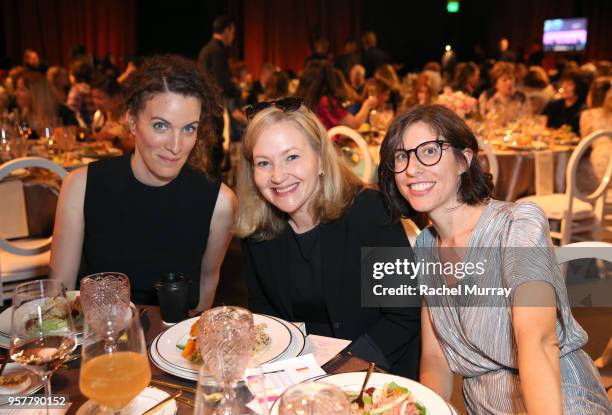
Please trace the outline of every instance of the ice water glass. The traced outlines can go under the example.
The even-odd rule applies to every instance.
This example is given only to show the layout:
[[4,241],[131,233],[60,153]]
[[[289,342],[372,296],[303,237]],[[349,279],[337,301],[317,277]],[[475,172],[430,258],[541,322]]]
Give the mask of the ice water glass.
[[308,415],[312,414],[321,415],[350,415],[350,404],[346,394],[337,386],[320,382],[303,382],[295,385],[289,388],[281,395],[279,405],[279,415]]

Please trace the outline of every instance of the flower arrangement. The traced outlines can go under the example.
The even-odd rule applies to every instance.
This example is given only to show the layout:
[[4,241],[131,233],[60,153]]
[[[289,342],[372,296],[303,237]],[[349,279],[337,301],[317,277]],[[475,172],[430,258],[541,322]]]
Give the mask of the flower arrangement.
[[477,100],[461,91],[457,91],[453,92],[450,88],[446,87],[443,92],[438,97],[435,103],[445,106],[450,109],[458,115],[463,118],[468,114],[475,110],[477,105]]

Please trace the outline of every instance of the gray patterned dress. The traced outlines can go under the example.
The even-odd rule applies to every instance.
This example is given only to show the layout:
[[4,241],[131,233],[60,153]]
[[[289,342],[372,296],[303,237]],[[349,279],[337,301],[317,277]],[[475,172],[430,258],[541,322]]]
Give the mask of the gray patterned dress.
[[[478,277],[482,286],[515,288],[523,283],[536,280],[545,281],[554,287],[558,308],[556,330],[560,345],[560,365],[564,414],[612,414],[612,408],[593,362],[581,348],[587,341],[587,335],[571,315],[565,284],[552,250],[547,220],[541,209],[530,203],[511,203],[491,201],[485,209],[473,233],[463,262],[477,262],[485,258],[487,272]],[[447,295],[425,295],[431,319],[437,337],[452,371],[463,376],[463,393],[467,410],[471,414],[515,414],[526,413],[518,373],[517,347],[514,338],[511,317],[512,296],[477,298],[471,296],[458,298]],[[416,244],[417,258],[436,251],[437,237],[433,228],[427,228],[418,236]],[[419,284],[425,281],[428,286],[444,286],[444,276],[430,276],[419,275]],[[465,278],[458,284],[469,285],[472,277]],[[519,247],[517,251],[510,251],[507,247]]]

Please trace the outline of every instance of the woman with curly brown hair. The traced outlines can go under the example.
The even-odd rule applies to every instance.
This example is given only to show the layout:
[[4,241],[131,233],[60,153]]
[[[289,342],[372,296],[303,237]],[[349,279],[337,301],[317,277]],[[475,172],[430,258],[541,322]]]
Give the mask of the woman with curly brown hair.
[[130,76],[125,87],[123,102],[131,132],[135,138],[135,151],[121,157],[99,161],[71,173],[64,182],[60,194],[53,238],[51,263],[52,277],[62,279],[69,288],[75,286],[82,253],[86,272],[118,271],[129,275],[134,303],[156,303],[153,285],[157,276],[167,272],[181,272],[189,275],[195,283],[190,306],[202,311],[212,305],[219,276],[219,270],[230,240],[234,217],[235,196],[230,189],[218,181],[211,180],[206,173],[207,159],[205,155],[215,136],[212,126],[220,111],[219,99],[211,81],[193,62],[176,56],[163,56],[150,58]]

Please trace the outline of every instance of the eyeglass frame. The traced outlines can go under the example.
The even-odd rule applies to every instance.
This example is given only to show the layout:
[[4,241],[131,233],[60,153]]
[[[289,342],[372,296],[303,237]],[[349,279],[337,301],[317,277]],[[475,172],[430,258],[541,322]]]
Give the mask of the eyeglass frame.
[[287,97],[275,100],[258,102],[258,103],[250,105],[245,108],[245,114],[248,121],[252,120],[256,114],[268,108],[275,107],[285,112],[291,112],[296,111],[303,105],[305,105],[305,101],[303,98],[295,97]]
[[[400,174],[406,171],[409,166],[410,160],[410,154],[414,152],[416,158],[423,166],[430,167],[435,165],[439,163],[443,155],[443,150],[447,149],[450,147],[456,147],[451,143],[447,141],[446,142],[443,138],[439,138],[435,140],[430,140],[422,143],[416,146],[415,148],[408,150],[401,148],[394,150],[393,155],[393,159],[385,163],[388,170],[395,174]],[[435,163],[428,164],[423,162],[418,155],[417,151],[420,147],[432,143],[437,143],[440,149],[440,155],[438,159]],[[394,164],[395,166],[395,154],[398,152],[402,152],[406,154],[407,160],[405,168],[399,171],[395,171]],[[444,147],[445,144],[449,146]]]

